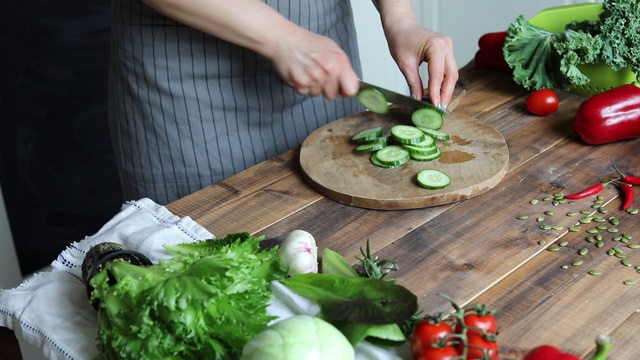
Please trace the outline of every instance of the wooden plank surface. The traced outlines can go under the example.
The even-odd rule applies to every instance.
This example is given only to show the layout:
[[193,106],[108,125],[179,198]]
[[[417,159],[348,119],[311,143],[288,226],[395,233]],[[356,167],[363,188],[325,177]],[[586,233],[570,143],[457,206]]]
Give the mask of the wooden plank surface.
[[[529,349],[542,343],[550,343],[584,357],[594,350],[594,334],[601,332],[612,334],[615,343],[611,359],[635,359],[640,350],[634,335],[639,321],[636,311],[640,303],[640,286],[622,285],[622,281],[636,272],[605,253],[614,244],[610,237],[601,249],[584,240],[586,227],[580,232],[566,231],[577,219],[565,214],[572,209],[589,209],[592,198],[556,207],[540,199],[557,192],[572,192],[601,181],[615,173],[610,160],[614,159],[627,173],[640,173],[637,157],[640,152],[640,140],[632,140],[594,147],[586,145],[574,134],[571,121],[574,113],[584,98],[558,91],[561,102],[559,111],[549,116],[539,117],[528,114],[523,106],[527,92],[515,86],[505,74],[479,71],[469,67],[462,70],[455,113],[472,117],[492,127],[502,134],[509,148],[508,174],[493,189],[465,201],[422,209],[381,211],[347,206],[319,195],[305,182],[297,163],[296,150],[248,174],[241,173],[220,184],[170,205],[170,209],[192,217],[218,235],[228,232],[245,230],[279,241],[294,229],[304,229],[315,235],[320,250],[327,247],[337,250],[353,264],[368,239],[374,254],[382,258],[396,258],[400,263],[399,281],[418,295],[421,308],[426,314],[450,310],[449,304],[436,293],[447,293],[463,304],[479,302],[498,309],[497,316],[501,331],[499,339],[503,359],[519,359]],[[607,200],[609,214],[621,218],[621,231],[630,232],[640,244],[639,217],[620,211],[621,200],[617,188],[610,186],[602,194]],[[563,226],[561,230],[542,230],[534,219],[550,207],[554,216],[543,215],[546,223]],[[568,240],[568,246],[559,252],[548,252],[546,247]],[[640,250],[630,250],[628,255],[634,266],[640,264]],[[604,269],[606,273],[598,278],[586,272],[595,267]],[[560,267],[579,258],[583,260],[583,266]],[[580,247],[589,247],[589,253],[583,257],[576,253]],[[519,214],[530,215],[528,220],[517,220]],[[259,171],[265,172],[265,179],[256,180]],[[530,199],[540,200],[536,206],[529,204]]]
[[[432,161],[410,161],[397,168],[385,169],[372,165],[370,159],[371,153],[357,153],[351,138],[356,133],[374,127],[384,128],[384,134],[390,134],[390,129],[396,125],[411,125],[410,114],[400,109],[392,109],[388,114],[382,115],[366,112],[339,119],[316,130],[303,143],[300,152],[300,161],[302,173],[309,184],[322,195],[344,204],[373,209],[390,210],[422,208],[446,204],[470,198],[494,188],[505,174],[508,161],[508,148],[502,135],[490,126],[480,122],[471,117],[454,113],[446,115],[442,130],[450,135],[451,140],[435,142],[442,153],[440,157]],[[451,184],[444,189],[430,190],[419,187],[415,175],[423,169],[434,169],[442,171],[451,177]]]

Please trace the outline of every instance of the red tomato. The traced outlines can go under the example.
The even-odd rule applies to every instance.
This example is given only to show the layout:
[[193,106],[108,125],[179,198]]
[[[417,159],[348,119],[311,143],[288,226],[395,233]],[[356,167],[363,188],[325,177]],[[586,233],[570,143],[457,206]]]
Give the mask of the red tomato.
[[455,347],[450,345],[439,347],[430,347],[423,350],[417,357],[414,355],[415,360],[451,360],[458,359],[459,355]]
[[[464,324],[468,327],[467,334],[473,333],[478,334],[482,337],[483,333],[482,330],[484,330],[490,335],[496,335],[497,331],[497,322],[493,314],[489,313],[484,314],[480,313],[470,312],[473,310],[469,308],[464,316]],[[461,333],[462,325],[457,323],[456,328],[456,333]]]
[[[467,341],[468,347],[466,360],[470,360],[474,359],[491,360],[499,360],[499,347],[497,341],[490,341],[486,340],[483,336],[469,331]],[[462,349],[459,349],[459,352],[462,353]]]
[[[422,320],[415,328],[411,341],[411,348],[414,358],[418,359],[422,354],[433,351],[438,350],[437,347],[432,346],[432,344],[437,345],[441,342],[441,340],[453,333],[452,328],[446,322],[431,322],[428,320]],[[445,344],[449,343],[453,340],[450,338],[445,340]],[[441,347],[446,349],[447,346]]]
[[553,90],[549,89],[540,89],[530,94],[526,101],[526,104],[528,111],[535,115],[541,116],[545,116],[550,114],[554,112],[558,109],[559,105],[559,101],[557,96]]

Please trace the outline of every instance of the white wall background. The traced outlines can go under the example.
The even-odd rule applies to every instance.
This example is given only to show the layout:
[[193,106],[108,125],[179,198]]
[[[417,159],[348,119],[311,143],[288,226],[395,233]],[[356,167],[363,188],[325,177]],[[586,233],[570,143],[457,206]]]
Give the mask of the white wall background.
[[[534,1],[518,0],[412,0],[414,10],[421,24],[435,31],[448,35],[453,39],[457,65],[462,67],[471,61],[477,49],[477,40],[484,33],[504,30],[517,16],[522,14],[529,18],[546,8],[556,6],[588,2],[601,2],[603,1],[573,0],[538,0]],[[351,0],[354,14],[360,49],[360,54],[363,70],[363,80],[384,87],[408,94],[408,88],[405,81],[389,53],[377,11],[370,0]],[[421,69],[424,85],[428,81],[424,65]]]

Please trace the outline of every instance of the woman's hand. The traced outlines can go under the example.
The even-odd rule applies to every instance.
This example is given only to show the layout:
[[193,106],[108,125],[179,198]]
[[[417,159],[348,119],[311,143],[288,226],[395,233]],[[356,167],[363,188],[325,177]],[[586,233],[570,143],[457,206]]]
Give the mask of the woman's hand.
[[331,101],[339,96],[349,97],[356,94],[359,88],[358,77],[353,68],[349,59],[344,51],[332,40],[298,27],[293,33],[289,33],[270,53],[269,57],[280,76],[300,94],[316,96],[321,94]]
[[399,0],[379,0],[381,15],[386,38],[392,55],[406,79],[412,95],[419,99],[423,98],[423,85],[419,73],[419,66],[424,62],[428,62],[429,81],[428,85],[429,97],[433,103],[445,109],[450,102],[458,77],[458,68],[454,55],[452,40],[448,37],[425,28],[417,23],[409,1]]

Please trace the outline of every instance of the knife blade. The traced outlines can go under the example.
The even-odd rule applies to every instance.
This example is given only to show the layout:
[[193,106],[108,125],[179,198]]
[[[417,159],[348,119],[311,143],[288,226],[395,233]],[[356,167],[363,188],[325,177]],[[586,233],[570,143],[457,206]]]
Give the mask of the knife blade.
[[416,99],[412,97],[401,94],[394,91],[383,88],[360,80],[358,85],[360,85],[359,90],[367,89],[368,88],[372,88],[378,91],[384,95],[389,102],[402,107],[409,108],[415,110],[415,109],[427,107],[435,110],[444,115],[446,112],[432,104],[432,103]]

